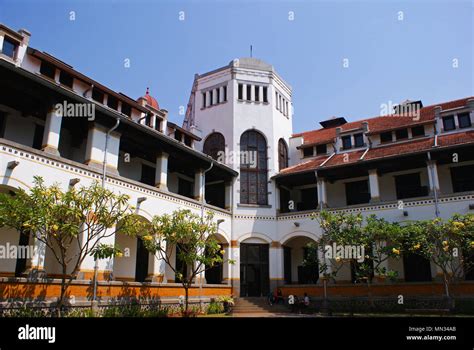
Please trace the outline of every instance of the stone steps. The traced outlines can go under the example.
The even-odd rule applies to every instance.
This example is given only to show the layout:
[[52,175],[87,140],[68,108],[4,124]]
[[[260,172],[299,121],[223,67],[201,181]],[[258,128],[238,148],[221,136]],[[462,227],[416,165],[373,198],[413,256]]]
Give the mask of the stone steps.
[[268,299],[264,297],[263,298],[253,297],[248,297],[244,298],[235,298],[235,304],[232,312],[235,313],[288,313],[289,311],[288,307],[284,305],[268,305]]

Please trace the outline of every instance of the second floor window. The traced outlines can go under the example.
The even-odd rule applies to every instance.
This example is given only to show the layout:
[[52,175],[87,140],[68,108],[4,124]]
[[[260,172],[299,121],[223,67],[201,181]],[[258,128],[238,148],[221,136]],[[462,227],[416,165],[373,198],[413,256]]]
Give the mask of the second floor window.
[[426,186],[421,186],[420,173],[414,173],[410,174],[395,176],[395,185],[396,189],[397,199],[411,198],[416,197],[422,197],[428,195],[428,190]]
[[451,168],[451,177],[453,189],[453,192],[459,192],[474,191],[474,178],[472,175],[474,172],[474,165],[470,165],[466,166],[455,167]]
[[459,128],[466,128],[471,127],[470,113],[463,113],[458,115],[458,120]]
[[351,136],[345,136],[343,137],[342,138],[342,147],[344,150],[352,148],[352,145]]
[[368,180],[363,180],[361,181],[349,182],[345,184],[346,194],[346,201],[347,205],[353,205],[358,204],[369,203],[371,197],[370,194]]
[[255,130],[250,130],[243,133],[240,140],[241,161],[240,162],[240,203],[246,204],[267,205],[267,200],[268,187],[267,180],[267,145],[264,136],[259,132]]

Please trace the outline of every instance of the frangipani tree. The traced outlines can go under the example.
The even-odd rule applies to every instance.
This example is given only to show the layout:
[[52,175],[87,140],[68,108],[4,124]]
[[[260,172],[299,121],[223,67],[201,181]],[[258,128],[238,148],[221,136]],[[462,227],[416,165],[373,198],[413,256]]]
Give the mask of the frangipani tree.
[[68,288],[77,275],[84,260],[88,255],[96,258],[109,258],[118,252],[117,248],[102,242],[116,233],[116,222],[123,222],[119,232],[127,232],[127,227],[134,227],[131,208],[128,204],[129,196],[118,194],[103,188],[96,181],[87,187],[83,186],[78,189],[70,187],[64,192],[57,183],[50,186],[46,185],[41,177],[35,177],[33,187],[28,191],[19,189],[14,196],[6,194],[0,194],[0,227],[6,226],[20,230],[29,230],[34,239],[42,243],[48,250],[61,267],[61,285],[60,296],[56,305],[58,315],[60,316]]
[[[143,221],[135,227],[134,234],[142,239],[147,250],[158,258],[163,260],[175,274],[177,280],[179,280],[185,291],[185,302],[184,315],[189,316],[189,290],[197,277],[209,269],[213,267],[224,263],[223,252],[219,243],[215,236],[218,230],[217,225],[214,221],[212,212],[208,212],[203,218],[189,210],[182,209],[174,211],[171,215],[167,214],[154,217],[151,223]],[[185,273],[177,269],[174,259],[173,254],[189,268]],[[231,259],[226,261],[230,263],[234,263]]]

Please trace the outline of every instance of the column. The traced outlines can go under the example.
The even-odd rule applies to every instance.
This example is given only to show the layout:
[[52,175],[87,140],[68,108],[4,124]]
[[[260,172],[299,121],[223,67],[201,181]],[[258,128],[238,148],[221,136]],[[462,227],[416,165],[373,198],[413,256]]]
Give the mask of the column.
[[275,185],[275,206],[277,214],[281,212],[280,199],[280,189],[278,185],[276,183]]
[[198,201],[202,201],[204,194],[204,176],[203,171],[202,169],[198,169],[195,174],[194,189],[194,199]]
[[[195,262],[195,268],[197,269],[199,268],[198,272],[195,277],[194,283],[197,284],[206,284],[205,271],[205,266],[199,264],[202,264],[199,262]],[[204,250],[201,246],[201,248],[198,248],[198,254],[200,255],[204,255]]]
[[222,244],[222,249],[224,250],[222,272],[223,272],[222,277],[222,282],[227,283],[225,284],[230,284],[230,266],[229,261],[231,252],[230,251],[230,246],[227,242]]
[[[89,128],[86,149],[86,159],[85,164],[98,169],[102,172],[105,152],[105,146],[108,129],[98,124],[94,124]],[[120,133],[114,131],[109,136],[107,147],[107,173],[118,174],[118,165],[120,142]]]
[[240,296],[240,249],[239,242],[235,240],[232,240],[230,246],[230,259],[234,260],[234,264],[229,265],[230,269],[230,280],[232,287],[232,294],[236,297]]
[[435,189],[439,194],[439,180],[438,175],[437,164],[435,160],[429,160],[431,161],[427,161],[427,166],[428,176],[429,182],[430,194],[434,194]]
[[168,165],[168,161],[169,155],[163,152],[157,156],[156,161],[155,187],[163,191],[168,191],[167,182]]
[[225,183],[225,208],[226,210],[230,210],[232,206],[232,181],[230,181]]
[[279,241],[273,241],[270,246],[269,257],[269,263],[270,285],[270,291],[273,292],[277,287],[281,286],[284,282],[284,278],[283,255],[283,248]]
[[318,178],[317,183],[317,188],[319,204],[319,209],[322,209],[327,207],[327,195],[326,180],[323,178]]
[[247,99],[247,84],[242,84],[243,90],[243,94],[242,96],[244,101],[248,100]]
[[[77,280],[93,280],[95,271],[95,263],[94,257],[89,254],[87,254],[81,264],[78,271]],[[97,280],[110,280],[113,269],[114,257],[106,259],[99,259],[97,263],[98,264],[97,273]],[[98,244],[104,244],[112,246],[115,246],[116,230],[115,224],[113,227],[107,229],[104,233],[106,235],[112,234],[110,236],[101,238]],[[88,236],[86,227],[80,233],[84,244],[88,241],[89,246],[91,246],[96,242],[98,237],[92,239]]]
[[369,183],[371,198],[371,202],[379,202],[380,200],[380,193],[378,177],[377,171],[376,169],[372,169],[370,170],[369,171]]
[[[148,269],[148,274],[146,280],[147,281],[158,283],[162,283],[165,282],[165,275],[166,265],[165,260],[161,258],[159,253],[155,254],[150,253]],[[162,242],[163,249],[167,248],[166,247],[166,242]]]
[[46,120],[42,144],[42,150],[47,153],[53,154],[59,156],[59,150],[58,152],[60,138],[60,134],[62,119],[62,115],[60,115],[59,110],[57,114],[54,105],[48,112],[46,116]]

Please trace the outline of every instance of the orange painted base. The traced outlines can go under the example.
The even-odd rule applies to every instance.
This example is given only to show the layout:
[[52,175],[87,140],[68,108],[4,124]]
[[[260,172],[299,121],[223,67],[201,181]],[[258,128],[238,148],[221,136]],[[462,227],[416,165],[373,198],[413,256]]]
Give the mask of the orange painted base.
[[[145,283],[140,285],[124,283],[102,284],[98,285],[97,293],[98,297],[106,298],[110,297],[115,298],[131,298],[129,297],[143,298],[177,297],[184,294],[184,289],[180,286],[154,285]],[[10,298],[25,299],[41,299],[54,298],[60,295],[60,282],[43,283],[25,282],[20,282],[0,282],[0,299],[3,300]],[[209,297],[214,296],[231,295],[232,291],[230,286],[208,287],[204,286],[201,291],[198,287],[192,287],[189,291],[189,296],[205,296]],[[74,283],[73,281],[67,292],[68,296],[73,296],[77,298],[88,298],[92,297],[93,289],[92,284],[86,283]]]

